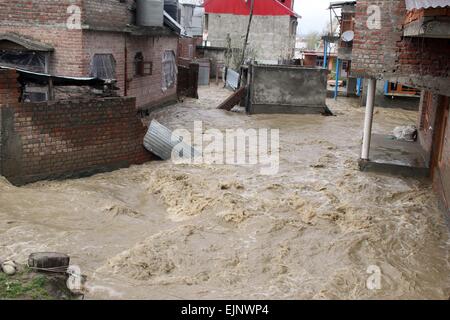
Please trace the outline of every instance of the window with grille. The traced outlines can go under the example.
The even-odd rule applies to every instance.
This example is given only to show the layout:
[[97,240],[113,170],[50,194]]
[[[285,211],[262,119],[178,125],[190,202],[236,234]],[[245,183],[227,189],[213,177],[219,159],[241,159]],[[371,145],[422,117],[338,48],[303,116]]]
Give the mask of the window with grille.
[[153,63],[149,61],[145,61],[143,54],[141,52],[137,52],[134,59],[135,69],[135,76],[145,76],[152,75],[153,67]]

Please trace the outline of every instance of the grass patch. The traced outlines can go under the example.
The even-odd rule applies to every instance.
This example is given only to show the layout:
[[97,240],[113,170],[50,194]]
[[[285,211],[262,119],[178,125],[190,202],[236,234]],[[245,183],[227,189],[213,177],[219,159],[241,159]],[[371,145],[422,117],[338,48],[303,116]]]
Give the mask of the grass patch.
[[53,298],[48,289],[48,280],[45,276],[33,273],[26,269],[19,272],[13,276],[9,276],[3,273],[0,273],[0,299],[6,299],[49,300]]

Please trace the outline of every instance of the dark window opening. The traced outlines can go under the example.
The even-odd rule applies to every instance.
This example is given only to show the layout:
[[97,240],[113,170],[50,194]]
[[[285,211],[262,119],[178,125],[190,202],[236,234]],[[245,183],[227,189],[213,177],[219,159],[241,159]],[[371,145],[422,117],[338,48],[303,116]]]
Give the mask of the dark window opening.
[[135,69],[135,76],[145,76],[152,75],[153,67],[153,63],[148,61],[145,61],[144,58],[143,54],[141,52],[137,52],[134,59]]

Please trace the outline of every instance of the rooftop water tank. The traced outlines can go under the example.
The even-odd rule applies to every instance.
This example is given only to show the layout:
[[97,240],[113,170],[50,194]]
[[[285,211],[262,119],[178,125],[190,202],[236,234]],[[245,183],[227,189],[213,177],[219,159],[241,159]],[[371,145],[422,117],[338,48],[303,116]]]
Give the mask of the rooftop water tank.
[[166,11],[174,20],[178,22],[179,21],[178,16],[178,0],[164,0],[164,11]]
[[161,26],[163,25],[163,20],[164,0],[136,0],[136,22],[138,26],[144,26],[148,27]]

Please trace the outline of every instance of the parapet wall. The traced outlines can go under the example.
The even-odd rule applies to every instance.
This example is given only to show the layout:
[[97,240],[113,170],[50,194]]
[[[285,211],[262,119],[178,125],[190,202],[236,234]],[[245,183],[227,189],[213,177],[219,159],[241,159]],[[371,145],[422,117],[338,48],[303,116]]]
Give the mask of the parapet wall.
[[319,68],[310,68],[274,65],[252,65],[251,70],[250,93],[249,113],[253,114],[260,113],[322,113],[326,111],[327,78],[328,70]]
[[24,103],[14,102],[2,99],[0,103],[0,141],[0,174],[6,177],[12,184],[21,185],[40,180],[79,177],[126,167],[135,164],[141,164],[154,158],[143,148],[143,138],[146,132],[146,128],[137,114],[135,98],[113,98],[48,102],[38,103]]

